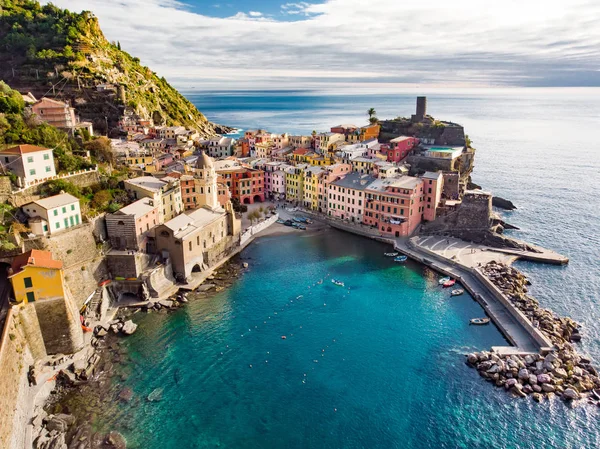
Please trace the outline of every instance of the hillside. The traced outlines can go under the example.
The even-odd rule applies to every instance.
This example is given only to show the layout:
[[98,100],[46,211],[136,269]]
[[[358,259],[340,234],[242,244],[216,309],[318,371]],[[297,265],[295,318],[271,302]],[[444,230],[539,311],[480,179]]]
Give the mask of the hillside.
[[112,130],[122,115],[136,115],[144,119],[153,118],[156,124],[181,125],[197,129],[203,137],[228,132],[228,128],[213,124],[163,78],[159,77],[147,67],[140,64],[140,60],[119,49],[121,44],[108,42],[101,30],[97,19],[91,12],[73,13],[50,4],[42,6],[35,0],[0,0],[0,78],[17,90],[32,92],[37,98],[44,95],[70,101],[84,120],[92,121],[96,129],[104,131],[107,125]]

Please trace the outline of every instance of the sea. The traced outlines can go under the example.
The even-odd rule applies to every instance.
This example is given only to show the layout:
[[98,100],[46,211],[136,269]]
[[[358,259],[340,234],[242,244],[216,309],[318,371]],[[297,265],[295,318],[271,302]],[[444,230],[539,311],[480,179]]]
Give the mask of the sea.
[[[114,379],[114,394],[126,385],[134,391],[134,400],[123,405],[116,402],[112,413],[96,417],[97,429],[117,429],[126,436],[130,448],[160,449],[191,448],[501,448],[597,448],[600,444],[600,409],[584,402],[568,405],[557,399],[538,404],[529,399],[516,399],[483,381],[463,360],[466,353],[507,343],[495,326],[469,327],[468,319],[484,315],[480,306],[467,295],[453,298],[437,284],[438,275],[412,262],[399,266],[383,256],[386,245],[334,230],[264,237],[255,241],[240,255],[250,268],[232,287],[207,298],[192,300],[188,306],[170,315],[135,315],[140,329],[123,343],[129,360],[121,366],[128,374]],[[244,129],[263,128],[272,132],[309,133],[343,123],[365,124],[369,107],[375,108],[380,119],[411,115],[417,94],[427,96],[429,115],[462,124],[477,150],[473,180],[485,190],[514,202],[516,211],[499,211],[506,221],[518,227],[512,236],[554,249],[570,258],[568,266],[549,266],[523,262],[516,264],[532,280],[530,291],[543,306],[581,323],[583,339],[577,348],[600,364],[600,138],[600,89],[506,89],[441,91],[433,89],[416,92],[360,92],[284,91],[186,92],[186,96],[212,121]],[[345,287],[333,286],[331,278],[344,280]],[[146,400],[153,391],[160,401]]]

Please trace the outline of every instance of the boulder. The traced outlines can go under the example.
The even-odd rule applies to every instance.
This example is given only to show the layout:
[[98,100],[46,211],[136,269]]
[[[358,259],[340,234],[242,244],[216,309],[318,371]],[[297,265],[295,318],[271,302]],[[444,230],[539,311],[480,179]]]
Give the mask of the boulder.
[[518,374],[518,378],[522,380],[529,380],[529,373],[527,369],[525,368],[523,368],[519,370]]
[[522,386],[518,383],[514,385],[509,391],[517,396],[522,397],[526,397],[526,395],[522,390]]
[[105,443],[110,449],[126,449],[127,443],[126,445],[126,440],[123,435],[115,431],[113,431],[108,434]]
[[551,376],[548,374],[541,374],[537,376],[537,382],[541,384],[543,384],[550,383],[552,380]]
[[548,383],[545,383],[541,385],[542,391],[548,393],[552,393],[556,391],[556,388],[552,385]]
[[71,415],[63,414],[59,414],[57,415],[50,415],[47,420],[46,424],[46,428],[50,431],[54,430],[58,432],[62,433],[66,432],[69,426],[75,422],[75,417]]
[[538,393],[542,392],[543,391],[540,385],[534,384],[536,385],[532,385],[533,392],[534,391]]
[[535,401],[539,403],[542,402],[543,396],[538,392],[535,393],[534,392],[532,396]]
[[105,328],[101,327],[96,333],[96,336],[100,338],[105,337],[108,333],[108,332]]
[[531,373],[528,377],[528,380],[529,384],[533,385],[537,384],[537,376],[532,374]]
[[211,290],[211,289],[216,287],[216,285],[214,284],[204,284],[195,289],[199,292],[205,292]]
[[133,392],[131,388],[127,387],[125,387],[120,391],[118,395],[118,399],[124,402],[130,402],[133,396]]
[[568,376],[567,372],[562,368],[556,368],[553,372],[553,374],[554,376],[562,379],[566,379]]
[[137,328],[137,324],[133,323],[133,321],[132,320],[128,320],[123,324],[122,331],[125,335],[129,335],[133,334],[136,330]]
[[511,389],[514,386],[518,383],[516,379],[507,379],[507,380],[504,385],[507,390]]
[[173,307],[174,303],[174,301],[170,300],[161,300],[157,303],[161,305],[160,306],[165,308],[169,308]]
[[562,394],[562,398],[566,400],[576,400],[580,398],[580,397],[579,393],[575,390],[571,388],[567,388]]
[[475,353],[471,353],[467,355],[467,360],[469,363],[474,365],[475,364],[478,362],[478,357]]

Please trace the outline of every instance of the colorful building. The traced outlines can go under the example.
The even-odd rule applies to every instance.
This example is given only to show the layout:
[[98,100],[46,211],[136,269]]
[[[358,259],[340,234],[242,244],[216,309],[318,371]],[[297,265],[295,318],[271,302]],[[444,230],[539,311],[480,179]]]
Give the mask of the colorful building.
[[286,200],[301,203],[304,198],[304,194],[303,190],[304,186],[304,170],[309,167],[307,164],[300,164],[298,165],[289,167],[285,169],[286,179],[285,177],[286,196]]
[[437,211],[441,200],[443,188],[443,176],[441,172],[425,172],[421,177],[423,181],[423,187],[425,199],[425,206],[423,218],[427,221],[434,221],[437,217]]
[[124,250],[147,251],[147,241],[151,230],[160,223],[159,219],[158,208],[150,198],[143,198],[123,208],[113,214],[106,214],[105,219],[108,237],[113,249]]
[[422,221],[424,209],[423,180],[418,178],[407,176],[395,178],[376,179],[366,190],[366,202],[363,220],[364,224],[377,228],[383,236],[398,237],[411,235]]
[[362,223],[365,203],[365,191],[372,182],[376,179],[372,176],[355,172],[351,172],[343,177],[328,183],[327,194],[328,207],[327,212],[329,216],[357,223]]
[[56,176],[56,172],[52,149],[45,148],[32,145],[25,144],[10,147],[0,151],[0,166],[3,171],[9,171],[15,174],[18,178],[18,182],[20,186],[24,187],[49,178]]
[[418,144],[419,140],[414,137],[404,136],[400,136],[390,140],[390,145],[387,151],[387,160],[390,162],[400,162],[405,159],[413,148]]
[[54,127],[64,129],[73,129],[77,124],[74,109],[66,103],[48,98],[43,98],[32,106],[32,111],[43,121]]
[[215,162],[215,169],[218,176],[218,181],[227,186],[231,194],[231,198],[237,198],[241,204],[251,204],[264,201],[265,197],[265,178],[264,171],[244,166],[236,160],[225,160]]
[[54,235],[81,224],[82,220],[79,199],[67,193],[63,193],[50,197],[38,200],[23,206],[22,210],[30,217],[28,222],[32,232],[36,235]]
[[181,192],[180,180],[176,178],[168,176],[162,179],[155,178],[151,176],[141,176],[143,177],[134,178],[124,181],[124,188],[135,201],[142,198],[151,198],[158,207],[159,213],[159,223],[163,223],[178,215],[184,210]]

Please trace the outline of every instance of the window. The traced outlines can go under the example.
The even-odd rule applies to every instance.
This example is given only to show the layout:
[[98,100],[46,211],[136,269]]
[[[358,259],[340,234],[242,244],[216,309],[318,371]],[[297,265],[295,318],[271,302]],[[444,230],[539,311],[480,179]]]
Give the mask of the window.
[[66,211],[66,207],[63,207],[62,209],[62,213],[66,213],[67,209]]
[[65,228],[68,228],[69,226],[68,219],[66,218],[64,218],[64,224]]
[[71,206],[71,210],[74,211],[75,210],[75,206],[73,203]]
[[27,302],[35,302],[35,296],[34,292],[26,292]]
[[44,232],[48,232],[48,225],[44,225],[43,228]]
[[49,155],[47,152],[45,155],[44,153],[43,159],[45,160],[49,160]]
[[28,277],[24,278],[24,284],[25,288],[29,288],[33,287],[33,285],[31,277]]
[[51,166],[46,166],[45,169],[46,172],[51,172]]
[[32,176],[36,174],[36,170],[35,169],[31,169],[29,172],[30,175]]
[[34,157],[30,156],[28,157],[27,158],[27,162],[29,163],[33,163],[33,158]]
[[61,228],[60,227],[60,223],[58,222],[56,222],[55,227],[57,229]]

